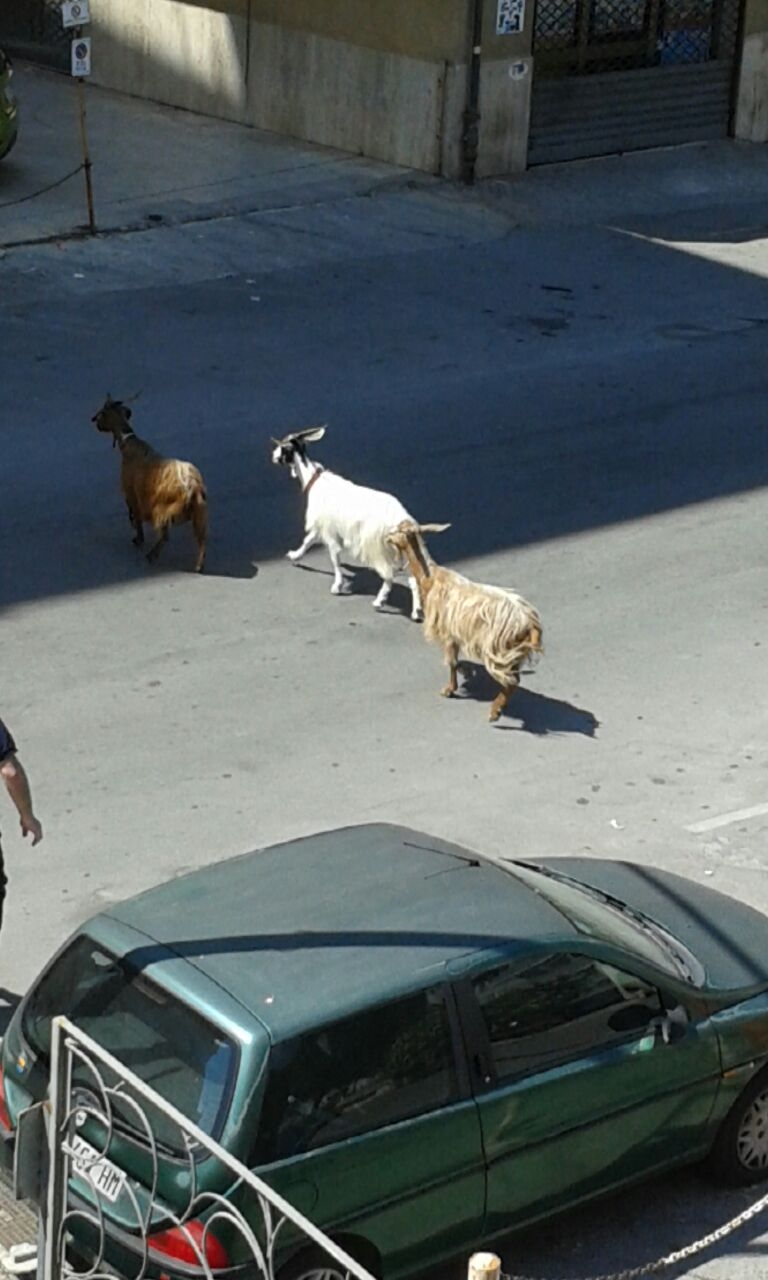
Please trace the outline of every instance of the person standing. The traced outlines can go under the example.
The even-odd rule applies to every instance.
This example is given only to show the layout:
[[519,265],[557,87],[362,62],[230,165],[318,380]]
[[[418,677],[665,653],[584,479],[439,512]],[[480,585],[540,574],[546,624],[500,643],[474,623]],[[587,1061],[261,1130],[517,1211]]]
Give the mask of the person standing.
[[[1,718],[0,721],[0,774],[10,797],[18,812],[23,838],[31,834],[33,847],[39,843],[43,836],[42,826],[33,811],[30,785],[25,771],[16,754],[17,749],[14,739]],[[0,925],[1,927],[7,880],[4,868],[2,845],[0,842]]]

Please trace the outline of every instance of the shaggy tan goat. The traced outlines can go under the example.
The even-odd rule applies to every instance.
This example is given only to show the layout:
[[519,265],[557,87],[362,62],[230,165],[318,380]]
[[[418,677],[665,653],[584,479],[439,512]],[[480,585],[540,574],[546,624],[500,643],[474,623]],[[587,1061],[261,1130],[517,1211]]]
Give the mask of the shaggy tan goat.
[[448,698],[458,691],[457,670],[460,650],[470,659],[481,664],[501,688],[491,706],[489,719],[496,722],[519,683],[519,671],[524,661],[542,650],[542,624],[535,608],[513,591],[475,582],[452,570],[434,563],[425,546],[422,534],[447,530],[449,524],[425,524],[403,521],[387,535],[387,541],[405,555],[419,586],[423,608],[425,637],[442,645],[450,674],[448,683],[440,692]]
[[111,433],[121,452],[121,482],[131,524],[135,531],[134,545],[141,547],[144,542],[143,522],[150,523],[159,537],[147,554],[147,561],[154,562],[168,537],[170,525],[191,522],[198,549],[195,571],[202,571],[205,559],[208,525],[206,488],[200,471],[191,463],[162,457],[147,443],[137,436],[130,425],[131,409],[124,403],[107,396],[104,406],[91,418],[100,432]]

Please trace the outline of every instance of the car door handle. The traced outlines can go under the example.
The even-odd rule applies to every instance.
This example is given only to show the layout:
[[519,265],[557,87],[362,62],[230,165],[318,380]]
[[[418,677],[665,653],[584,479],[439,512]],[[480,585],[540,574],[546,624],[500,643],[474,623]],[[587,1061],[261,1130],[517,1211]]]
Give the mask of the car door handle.
[[484,1054],[478,1052],[473,1055],[473,1064],[476,1075],[483,1084],[487,1085],[493,1082],[489,1064]]

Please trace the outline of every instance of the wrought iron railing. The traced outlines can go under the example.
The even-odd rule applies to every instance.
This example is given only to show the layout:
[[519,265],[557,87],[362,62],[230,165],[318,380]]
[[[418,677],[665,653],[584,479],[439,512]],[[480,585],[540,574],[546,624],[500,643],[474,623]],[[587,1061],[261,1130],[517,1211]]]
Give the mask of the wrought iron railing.
[[[159,1231],[167,1241],[169,1231],[184,1242],[187,1261],[209,1280],[223,1267],[220,1239],[228,1240],[228,1264],[234,1254],[250,1275],[266,1280],[278,1280],[282,1265],[311,1246],[313,1257],[323,1256],[312,1268],[352,1280],[373,1280],[364,1268],[288,1202],[165,1099],[64,1017],[53,1019],[49,1099],[44,1107],[48,1169],[40,1183],[39,1197],[44,1238],[39,1280],[68,1280],[86,1275],[91,1280],[115,1280],[109,1263],[117,1239],[121,1246],[121,1269],[127,1280],[143,1280],[151,1261],[158,1263]],[[146,1172],[139,1181],[109,1158],[115,1137],[124,1136],[128,1127],[141,1150]],[[161,1167],[167,1160],[169,1125],[174,1137],[174,1204],[158,1191]],[[223,1191],[200,1190],[199,1165],[207,1157],[215,1161]],[[19,1123],[17,1173],[23,1167],[25,1134],[34,1132],[34,1126]],[[157,1141],[151,1116],[162,1115],[163,1141]],[[126,1251],[136,1263],[130,1275],[125,1268]],[[114,1218],[119,1198],[119,1226]]]

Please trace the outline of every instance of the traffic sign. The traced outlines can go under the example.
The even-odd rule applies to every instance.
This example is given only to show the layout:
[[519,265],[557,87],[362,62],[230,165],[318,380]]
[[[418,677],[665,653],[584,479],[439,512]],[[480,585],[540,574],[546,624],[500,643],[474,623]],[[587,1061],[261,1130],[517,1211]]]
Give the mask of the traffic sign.
[[71,74],[75,77],[83,77],[91,75],[91,37],[77,37],[72,41],[71,52]]
[[89,0],[62,0],[61,12],[64,29],[83,25],[90,22],[90,5]]

